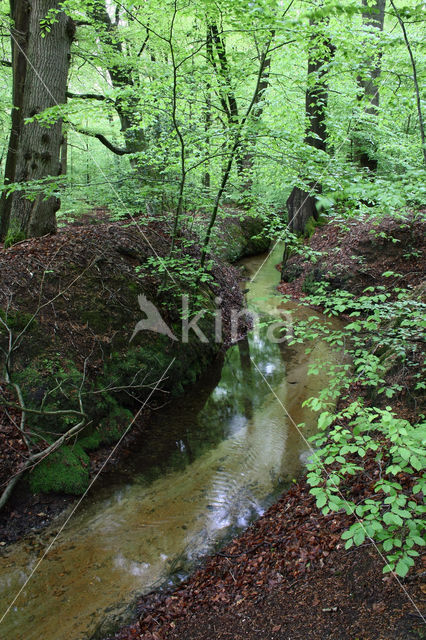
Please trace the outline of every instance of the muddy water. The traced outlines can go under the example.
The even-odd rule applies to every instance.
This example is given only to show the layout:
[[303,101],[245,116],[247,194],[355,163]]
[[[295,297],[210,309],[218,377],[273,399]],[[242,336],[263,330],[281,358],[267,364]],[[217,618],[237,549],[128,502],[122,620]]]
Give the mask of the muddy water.
[[[320,391],[328,383],[324,377],[307,375],[309,364],[315,360],[337,359],[338,355],[330,352],[328,345],[318,341],[308,356],[301,347],[292,349],[268,341],[264,329],[247,342],[229,349],[222,370],[213,371],[189,394],[156,414],[150,434],[135,445],[129,460],[101,485],[96,486],[64,530],[0,625],[0,639],[5,640],[83,640],[91,637],[108,614],[115,617],[136,594],[148,591],[173,575],[183,575],[201,557],[264,511],[274,498],[300,471],[308,454],[306,443],[286,415],[282,403],[296,424],[304,422],[306,438],[315,430],[315,416],[302,405],[303,400]],[[0,619],[61,524],[57,522],[41,535],[26,539],[6,550],[0,558]],[[312,309],[282,303],[282,298],[274,292],[279,277],[274,265],[280,260],[278,249],[249,286],[248,307],[277,318],[286,317],[290,309],[294,319],[312,316]],[[256,258],[244,262],[249,274],[255,274],[264,259]]]

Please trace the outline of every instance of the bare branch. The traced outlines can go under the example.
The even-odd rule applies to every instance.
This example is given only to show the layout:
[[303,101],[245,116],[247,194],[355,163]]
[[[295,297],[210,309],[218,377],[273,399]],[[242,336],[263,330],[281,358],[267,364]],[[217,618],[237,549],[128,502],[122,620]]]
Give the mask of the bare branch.
[[76,99],[90,99],[94,100],[105,101],[109,99],[105,96],[98,94],[88,93],[82,94],[78,94],[68,91],[66,92],[66,96],[67,98]]
[[92,137],[97,139],[111,151],[117,155],[121,156],[126,155],[132,154],[133,152],[125,148],[116,146],[106,138],[103,134],[90,132],[90,131],[79,129],[75,129],[78,133]]

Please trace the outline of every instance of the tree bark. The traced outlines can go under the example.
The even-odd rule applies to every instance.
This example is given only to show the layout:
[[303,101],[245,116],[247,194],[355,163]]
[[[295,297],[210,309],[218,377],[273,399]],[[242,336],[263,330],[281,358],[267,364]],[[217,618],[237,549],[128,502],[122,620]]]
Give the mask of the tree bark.
[[[147,145],[146,137],[143,128],[139,126],[138,113],[139,99],[137,95],[133,70],[131,66],[125,62],[125,56],[122,43],[117,36],[117,22],[113,23],[108,13],[105,0],[96,0],[90,10],[93,19],[100,24],[99,38],[101,43],[112,51],[116,58],[124,59],[122,64],[106,64],[114,89],[121,89],[126,91],[126,97],[117,97],[115,101],[115,108],[119,117],[122,130],[124,137],[127,153],[134,153],[146,151]],[[145,40],[141,53],[145,47],[147,40]],[[134,89],[130,94],[129,89]],[[132,161],[133,166],[137,164]]]
[[[43,125],[36,121],[26,123],[25,120],[43,112],[47,109],[65,103],[71,44],[74,34],[74,25],[71,19],[61,10],[59,0],[30,0],[24,3],[18,2],[11,2],[12,18],[21,11],[24,4],[26,8],[25,30],[21,36],[26,41],[26,51],[21,49],[19,40],[12,34],[13,43],[20,55],[27,56],[24,75],[20,75],[21,71],[14,67],[14,85],[18,90],[17,97],[18,103],[14,105],[19,114],[18,134],[15,138],[11,150],[15,154],[13,182],[22,183],[60,175],[60,152],[62,141],[62,119],[58,116],[53,123]],[[26,237],[34,237],[56,232],[56,212],[61,204],[57,196],[48,196],[41,190],[33,200],[29,200],[22,192],[15,192],[10,199],[10,226],[13,231],[21,233]],[[51,10],[59,10],[48,30],[42,31],[41,22]]]
[[[30,6],[28,0],[10,0],[11,17],[13,21],[13,26],[11,43],[13,79],[12,97],[11,128],[5,169],[4,184],[6,186],[14,182],[15,178],[16,167],[19,139],[23,121],[22,112],[27,63],[26,57],[28,46]],[[5,240],[9,227],[13,196],[7,196],[4,190],[0,200],[0,240]]]
[[60,175],[67,175],[68,165],[68,141],[66,133],[64,131],[62,138],[60,153]]

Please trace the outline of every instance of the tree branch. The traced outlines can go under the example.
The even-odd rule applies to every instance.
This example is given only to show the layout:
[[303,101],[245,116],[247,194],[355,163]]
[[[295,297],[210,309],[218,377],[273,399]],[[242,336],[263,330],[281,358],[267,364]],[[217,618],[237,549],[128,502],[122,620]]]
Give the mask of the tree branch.
[[63,444],[72,437],[78,434],[87,424],[84,419],[75,425],[48,447],[41,451],[29,457],[19,471],[12,478],[7,485],[0,497],[0,511],[8,500],[15,486],[24,473],[32,466],[39,461],[46,457],[61,446]]
[[[31,409],[23,405],[23,401],[21,401],[22,393],[18,394],[19,400],[21,404],[17,404],[6,400],[5,398],[1,398],[1,403],[8,407],[16,409],[21,411],[24,413],[30,413],[35,415],[48,416],[52,416],[73,415],[82,417],[86,415],[80,411],[70,409],[68,410],[58,410],[50,411],[44,410],[40,411],[35,409]],[[17,385],[13,384],[13,385],[18,393]]]
[[133,152],[125,148],[116,146],[106,138],[103,134],[90,132],[86,130],[76,128],[75,130],[79,133],[91,137],[95,138],[98,140],[111,151],[117,155],[121,156],[126,155],[133,153]]
[[66,92],[66,96],[67,98],[78,99],[92,99],[94,100],[105,101],[109,99],[105,96],[98,94],[87,93],[83,94],[76,94],[72,92],[68,91]]

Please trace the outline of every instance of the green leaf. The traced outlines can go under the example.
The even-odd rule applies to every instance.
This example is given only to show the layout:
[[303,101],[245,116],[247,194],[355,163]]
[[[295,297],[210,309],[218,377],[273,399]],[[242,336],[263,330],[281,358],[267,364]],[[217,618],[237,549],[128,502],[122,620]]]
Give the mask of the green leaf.
[[398,515],[390,511],[386,512],[383,516],[383,520],[386,524],[391,525],[393,524],[398,526],[402,526],[403,522],[402,518]]
[[327,500],[327,495],[324,493],[323,493],[319,495],[316,500],[316,504],[317,508],[321,508],[326,504]]
[[397,564],[395,570],[396,574],[400,577],[405,577],[407,574],[410,568],[405,559],[401,558]]
[[365,541],[365,539],[366,535],[364,530],[362,529],[361,528],[354,536],[354,543],[359,546],[360,545]]
[[423,468],[423,466],[421,462],[417,456],[416,455],[412,455],[410,458],[410,463],[412,467],[418,471],[422,470]]

